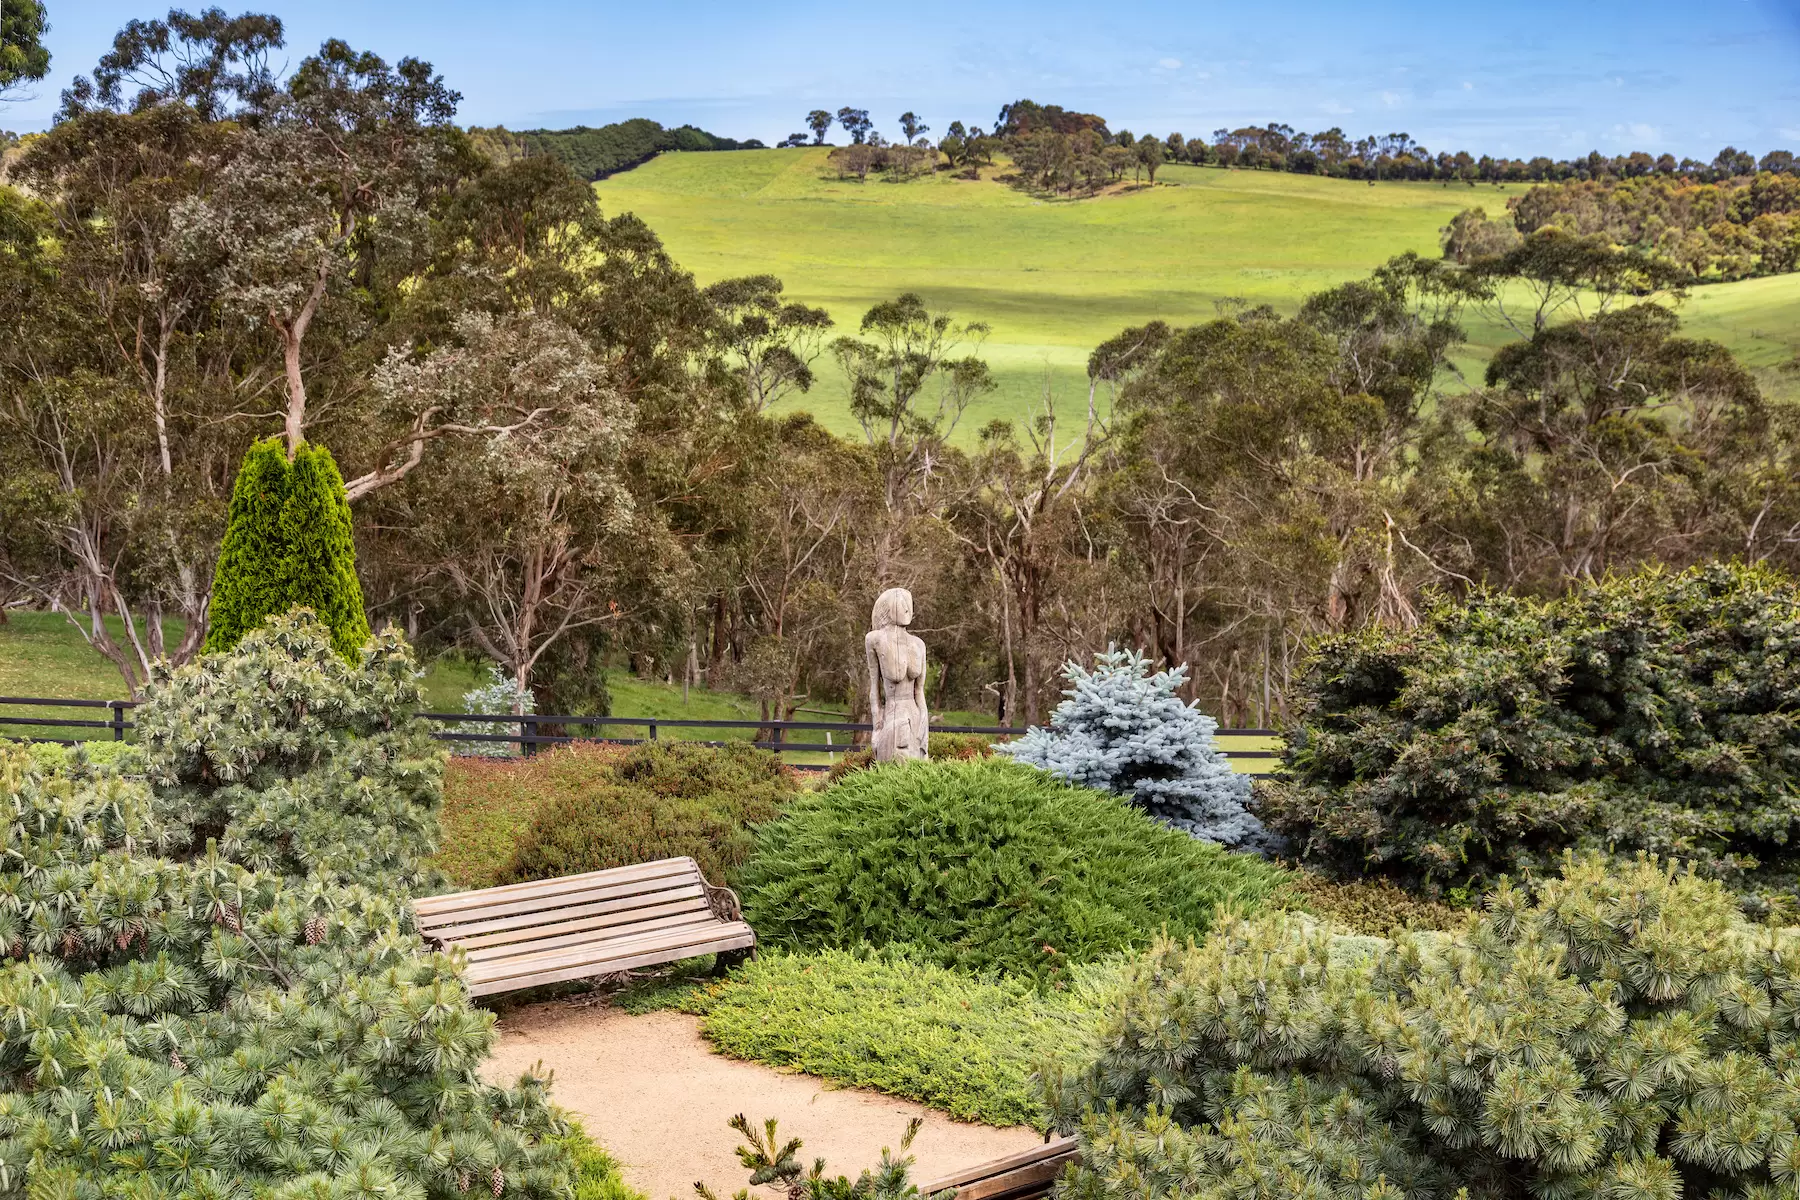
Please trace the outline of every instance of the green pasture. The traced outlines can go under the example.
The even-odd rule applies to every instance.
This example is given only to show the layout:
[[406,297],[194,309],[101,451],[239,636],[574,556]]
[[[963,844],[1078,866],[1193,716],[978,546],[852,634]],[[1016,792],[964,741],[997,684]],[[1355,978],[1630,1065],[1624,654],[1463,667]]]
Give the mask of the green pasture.
[[[1061,407],[1086,403],[1085,359],[1094,345],[1126,326],[1160,318],[1179,325],[1211,318],[1222,300],[1237,298],[1291,312],[1308,293],[1361,275],[1401,251],[1438,254],[1440,229],[1460,210],[1476,203],[1498,212],[1518,187],[1356,182],[1305,176],[1172,165],[1159,172],[1158,184],[1087,200],[1038,200],[990,181],[955,180],[946,173],[902,183],[840,181],[825,162],[826,149],[671,153],[595,185],[605,211],[640,215],[702,284],[737,275],[775,273],[794,298],[824,307],[849,332],[872,302],[916,290],[933,306],[992,327],[983,350],[1001,386],[965,416],[965,437],[990,419],[1030,413],[1049,389]],[[1783,391],[1794,377],[1775,370],[1800,352],[1800,274],[1697,289],[1685,307],[1694,332],[1723,340]],[[841,377],[827,370],[811,395],[791,401],[842,434],[852,431]],[[1469,322],[1472,344],[1461,364],[1471,376],[1510,332],[1478,317]]]

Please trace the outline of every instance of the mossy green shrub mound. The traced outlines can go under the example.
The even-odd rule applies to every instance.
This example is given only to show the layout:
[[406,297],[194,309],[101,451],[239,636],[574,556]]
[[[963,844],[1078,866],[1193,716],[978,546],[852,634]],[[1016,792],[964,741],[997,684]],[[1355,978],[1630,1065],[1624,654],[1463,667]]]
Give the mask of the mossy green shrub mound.
[[718,883],[734,879],[753,848],[752,826],[773,819],[799,790],[796,776],[771,752],[733,743],[718,747],[678,742],[640,745],[626,753],[573,745],[511,768],[512,773],[530,778],[541,799],[499,882],[520,882],[680,856],[694,857],[709,880]]
[[1751,899],[1793,892],[1800,863],[1800,585],[1771,569],[1718,565],[1677,573],[1655,568],[1582,586],[1549,602],[1493,593],[1435,606],[1417,629],[1345,635],[1325,641],[1300,678],[1297,728],[1289,735],[1285,777],[1259,789],[1262,815],[1311,864],[1352,878],[1375,871],[1426,891],[1486,887],[1500,876],[1553,871],[1565,850],[1681,856]]
[[703,1015],[702,1031],[716,1049],[733,1057],[799,1071],[843,1085],[869,1088],[929,1105],[962,1120],[1002,1126],[1037,1123],[1042,1115],[1042,1092],[1032,1076],[1045,1059],[1087,1044],[1099,1015],[1108,969],[1082,968],[1076,987],[1045,993],[1024,980],[954,970],[932,963],[928,954],[907,946],[875,951],[766,952],[722,981],[693,993],[683,1007]]
[[1045,981],[1066,979],[1068,966],[1148,943],[1163,928],[1176,938],[1202,937],[1222,904],[1253,911],[1286,879],[1286,872],[1162,826],[1117,797],[1068,785],[1030,767],[992,760],[891,764],[850,775],[828,790],[798,799],[782,819],[762,827],[741,888],[749,920],[765,943],[803,949],[908,943],[922,946],[942,965],[1015,973]]
[[253,444],[240,468],[229,504],[227,526],[214,578],[206,650],[226,651],[268,619],[297,607],[310,608],[331,631],[333,645],[343,657],[353,659],[371,634],[356,573],[353,526],[344,483],[329,449],[303,443],[290,461],[279,438]]
[[1098,1055],[1063,1076],[1050,1072],[1058,1128],[1081,1133],[1084,1167],[1058,1194],[1082,1200],[1146,1200],[1170,1196],[1346,1199],[1600,1197],[1609,1200],[1791,1196],[1800,1177],[1800,1095],[1794,1073],[1800,1049],[1800,930],[1750,925],[1719,883],[1645,859],[1614,871],[1594,857],[1531,889],[1505,884],[1488,897],[1486,914],[1463,934],[1410,933],[1396,940],[1332,936],[1304,919],[1274,916],[1225,923],[1197,950],[1164,945],[1123,974],[1100,1029]]

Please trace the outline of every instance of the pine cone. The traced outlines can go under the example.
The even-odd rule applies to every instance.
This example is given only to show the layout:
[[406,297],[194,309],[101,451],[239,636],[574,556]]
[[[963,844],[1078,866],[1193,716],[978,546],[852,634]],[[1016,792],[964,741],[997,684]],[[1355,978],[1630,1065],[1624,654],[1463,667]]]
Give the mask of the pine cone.
[[215,921],[235,933],[241,932],[243,927],[240,911],[236,905],[221,903],[215,915]]
[[456,1182],[456,1186],[459,1193],[467,1193],[472,1183],[472,1177],[470,1172],[466,1169],[458,1172]]
[[497,1198],[502,1195],[505,1185],[504,1171],[496,1164],[490,1175],[490,1185],[493,1196]]
[[67,930],[63,935],[60,944],[60,952],[63,958],[71,958],[80,953],[82,946],[80,939],[73,930]]
[[327,929],[327,922],[322,914],[312,914],[305,923],[303,932],[306,944],[310,946],[316,946],[325,940]]
[[178,1049],[172,1049],[169,1056],[169,1061],[171,1068],[177,1071],[185,1071],[185,1063],[179,1053]]

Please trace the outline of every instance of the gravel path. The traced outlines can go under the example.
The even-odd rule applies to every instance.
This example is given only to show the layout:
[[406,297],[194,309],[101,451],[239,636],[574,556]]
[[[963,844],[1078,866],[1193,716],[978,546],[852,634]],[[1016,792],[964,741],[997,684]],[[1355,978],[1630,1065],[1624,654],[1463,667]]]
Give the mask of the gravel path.
[[917,1114],[927,1121],[913,1144],[915,1179],[925,1179],[1029,1147],[1042,1139],[1032,1131],[958,1123],[943,1114],[906,1101],[863,1090],[839,1088],[812,1077],[729,1059],[712,1052],[698,1031],[698,1018],[666,1012],[634,1017],[607,1007],[548,1004],[512,1010],[501,1019],[496,1047],[484,1074],[496,1083],[508,1083],[539,1060],[554,1073],[554,1095],[559,1103],[580,1115],[588,1132],[622,1162],[627,1180],[653,1200],[693,1200],[693,1181],[704,1180],[723,1198],[747,1184],[747,1174],[733,1153],[741,1138],[725,1123],[740,1111],[759,1124],[767,1116],[779,1118],[782,1137],[802,1137],[802,1162],[823,1155],[832,1174],[854,1174],[877,1161],[882,1146],[896,1147],[908,1121]]

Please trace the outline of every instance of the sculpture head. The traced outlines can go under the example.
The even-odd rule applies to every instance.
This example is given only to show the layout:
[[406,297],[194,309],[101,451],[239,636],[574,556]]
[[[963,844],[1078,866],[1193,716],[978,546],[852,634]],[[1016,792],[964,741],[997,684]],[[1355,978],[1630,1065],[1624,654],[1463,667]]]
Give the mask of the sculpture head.
[[877,630],[893,626],[909,626],[913,618],[913,603],[911,593],[903,588],[892,588],[881,593],[874,603],[871,620],[872,627]]

